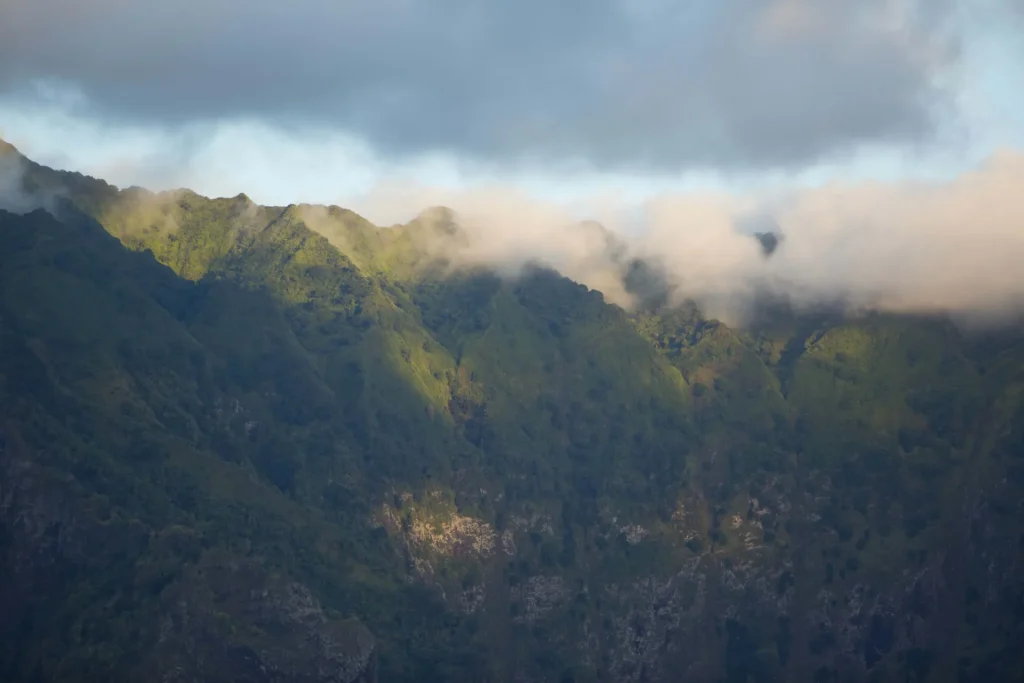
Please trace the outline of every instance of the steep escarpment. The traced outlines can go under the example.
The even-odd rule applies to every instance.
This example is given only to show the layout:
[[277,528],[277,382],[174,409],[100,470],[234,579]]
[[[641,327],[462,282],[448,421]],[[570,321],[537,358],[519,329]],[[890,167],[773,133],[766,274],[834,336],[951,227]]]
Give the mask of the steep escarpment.
[[425,218],[383,230],[340,208],[259,207],[245,197],[211,200],[186,192],[126,191],[24,162],[25,186],[47,209],[0,215],[0,676],[7,680],[215,681],[532,681],[1013,680],[1024,664],[1022,545],[1024,342],[1016,329],[981,339],[942,320],[868,314],[855,318],[778,313],[742,332],[653,294],[631,314],[539,264],[512,279],[453,261],[446,240],[467,240],[457,226]]

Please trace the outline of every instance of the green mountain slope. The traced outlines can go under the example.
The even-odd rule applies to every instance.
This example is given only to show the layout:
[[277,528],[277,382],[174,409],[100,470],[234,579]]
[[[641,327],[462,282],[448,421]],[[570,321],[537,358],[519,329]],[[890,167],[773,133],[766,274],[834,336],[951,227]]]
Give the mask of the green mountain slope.
[[338,207],[259,207],[245,197],[210,200],[188,192],[151,194],[41,167],[5,151],[26,170],[21,196],[50,210],[0,214],[0,620],[0,679],[16,681],[144,680],[193,681],[530,681],[1013,680],[1022,669],[1021,494],[1024,490],[1024,343],[1016,330],[979,340],[940,320],[876,315],[848,319],[782,314],[742,332],[705,318],[695,307],[626,313],[586,288],[538,265],[511,281],[481,269],[452,269],[446,248],[468,238],[437,209],[406,225],[383,230]]

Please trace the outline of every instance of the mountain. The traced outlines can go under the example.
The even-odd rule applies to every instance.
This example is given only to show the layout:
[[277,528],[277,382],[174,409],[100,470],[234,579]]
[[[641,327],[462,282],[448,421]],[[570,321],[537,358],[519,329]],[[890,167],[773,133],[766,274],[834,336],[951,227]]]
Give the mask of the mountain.
[[655,266],[624,262],[623,284],[642,304],[629,313],[540,263],[513,278],[458,263],[459,246],[469,239],[448,210],[432,209],[408,224],[382,229],[339,207],[262,207],[245,197],[208,199],[187,191],[153,194],[39,166],[4,148],[0,240],[0,679],[7,681],[516,682],[833,681],[1017,681],[1024,670],[1024,495],[1024,337],[1019,329],[972,336],[942,318],[797,312],[776,305],[743,331],[706,318],[692,303],[671,308]]

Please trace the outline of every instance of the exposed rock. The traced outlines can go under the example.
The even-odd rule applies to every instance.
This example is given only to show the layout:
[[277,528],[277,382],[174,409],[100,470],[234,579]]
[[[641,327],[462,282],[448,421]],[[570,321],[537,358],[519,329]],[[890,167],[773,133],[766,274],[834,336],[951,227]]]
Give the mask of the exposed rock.
[[163,680],[172,683],[239,680],[273,683],[299,681],[311,683],[376,683],[376,645],[373,637],[358,621],[329,619],[306,587],[296,582],[268,575],[254,562],[209,557],[165,593],[165,603],[170,606],[161,618],[159,646],[156,657],[159,669],[168,671]]
[[[140,636],[155,645],[143,662],[134,662],[139,680],[153,680],[154,671],[167,683],[211,683],[230,680],[256,683],[376,683],[376,645],[373,636],[357,621],[328,618],[307,587],[284,577],[269,575],[257,561],[218,553],[187,569],[160,594],[161,610]],[[187,549],[192,531],[174,526],[157,533],[135,521],[105,516],[107,503],[94,497],[89,507],[78,507],[74,481],[18,456],[11,444],[14,440],[8,431],[0,429],[0,546],[7,560],[0,567],[0,637],[17,643],[34,609],[46,599],[68,600],[74,576],[88,571],[100,577],[107,569],[135,565],[137,590],[147,590],[162,583],[161,570],[142,556],[159,555],[163,546],[173,546],[179,557],[194,551]],[[58,661],[65,653],[57,649],[49,656]],[[133,590],[129,585],[116,587],[119,592]]]

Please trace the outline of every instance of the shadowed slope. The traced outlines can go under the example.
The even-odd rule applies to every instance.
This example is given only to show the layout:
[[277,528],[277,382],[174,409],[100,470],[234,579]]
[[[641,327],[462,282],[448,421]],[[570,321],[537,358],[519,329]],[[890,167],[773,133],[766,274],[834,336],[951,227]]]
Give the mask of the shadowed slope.
[[24,190],[55,213],[0,214],[0,599],[0,672],[8,680],[145,680],[156,670],[182,681],[219,680],[230,671],[246,680],[530,681],[819,680],[993,680],[1020,668],[1020,434],[1024,357],[1018,331],[980,341],[941,321],[901,317],[770,316],[748,331],[735,331],[689,307],[667,309],[655,272],[638,263],[625,270],[645,305],[630,315],[583,287],[539,266],[507,280],[482,269],[450,269],[437,245],[463,236],[436,210],[407,225],[383,230],[340,208],[258,207],[245,197],[210,200],[185,191],[155,195],[26,164]]

